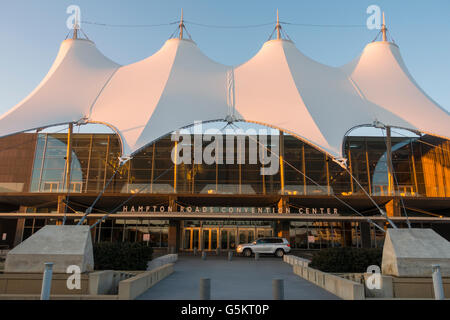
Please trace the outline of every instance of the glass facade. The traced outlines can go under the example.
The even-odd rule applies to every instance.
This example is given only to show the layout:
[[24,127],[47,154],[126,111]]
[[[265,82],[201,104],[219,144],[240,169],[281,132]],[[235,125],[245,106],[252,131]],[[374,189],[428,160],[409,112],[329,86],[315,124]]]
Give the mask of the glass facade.
[[[386,143],[384,137],[348,137],[345,144],[349,170],[360,184],[353,180],[348,172],[321,152],[307,144],[289,135],[283,135],[283,157],[289,165],[283,164],[283,170],[279,170],[275,175],[260,175],[261,164],[249,164],[249,139],[233,152],[234,164],[184,164],[174,165],[170,156],[176,144],[167,136],[148,146],[124,165],[117,173],[105,193],[150,193],[207,194],[275,194],[302,195],[327,195],[334,194],[347,196],[363,194],[363,188],[372,195],[388,195],[389,189],[386,155]],[[395,175],[395,194],[405,196],[450,197],[450,142],[434,137],[425,136],[420,138],[392,137],[392,159]],[[118,138],[112,134],[74,134],[70,184],[70,192],[81,193],[97,193],[102,190],[117,168],[120,145]],[[66,134],[39,134],[37,141],[30,192],[63,192],[65,181]],[[240,165],[238,159],[247,159]],[[223,160],[226,155],[223,149]]]
[[95,231],[93,238],[97,242],[143,242],[148,244],[149,246],[159,248],[164,248],[168,247],[168,228],[169,222],[165,220],[129,219],[108,219],[99,224],[99,226],[94,229]]
[[303,222],[291,221],[289,231],[290,241],[292,248],[303,249],[320,249],[334,247],[362,247],[362,243],[360,226],[358,222],[335,222],[313,221]]
[[[66,224],[75,224],[79,221],[70,214],[85,212],[92,199],[112,180],[105,190],[109,202],[95,208],[94,212],[103,214],[115,207],[113,198],[122,195],[120,202],[138,193],[144,194],[129,202],[125,215],[112,215],[92,229],[92,241],[120,241],[143,242],[150,246],[167,250],[172,246],[189,251],[195,248],[203,250],[234,250],[238,244],[250,242],[257,238],[271,236],[287,237],[293,248],[311,250],[334,247],[382,247],[385,235],[370,223],[348,217],[354,213],[343,209],[332,220],[315,218],[313,208],[310,218],[304,220],[278,221],[277,216],[261,221],[248,217],[221,220],[213,216],[200,220],[190,220],[188,207],[205,206],[214,213],[230,213],[229,209],[236,213],[251,213],[257,206],[272,209],[273,216],[281,206],[295,211],[299,208],[314,206],[333,195],[368,199],[365,192],[375,196],[395,195],[409,197],[450,197],[450,142],[436,137],[392,137],[392,162],[394,170],[394,191],[390,190],[387,165],[386,142],[384,137],[367,137],[351,136],[346,139],[344,148],[348,162],[348,170],[343,168],[323,153],[300,140],[285,134],[275,136],[281,146],[279,153],[286,162],[279,161],[280,168],[275,175],[260,175],[262,163],[251,163],[249,149],[251,142],[248,137],[243,138],[231,154],[232,163],[174,164],[171,151],[188,146],[193,161],[194,149],[192,145],[175,144],[169,135],[144,148],[119,169],[120,141],[115,134],[73,134],[72,141],[73,146],[69,196],[65,190],[66,152],[67,134],[39,133],[36,137],[35,154],[28,154],[28,164],[17,163],[19,167],[32,174],[30,182],[24,190],[36,193],[36,203],[26,207],[26,213],[56,213],[52,218],[28,217],[23,220],[23,232],[18,237],[24,240],[44,226],[50,224],[62,225],[61,198],[72,196],[69,201]],[[147,213],[139,208],[153,207],[166,209],[170,206],[186,207],[186,216],[179,220],[165,217],[151,217],[152,209]],[[448,234],[448,227],[435,224],[431,226],[443,234]],[[431,207],[410,215],[429,217]],[[224,160],[229,156],[223,148],[215,157]],[[72,200],[74,193],[81,194],[80,201]],[[55,195],[39,195],[39,193],[62,193],[61,197]],[[85,224],[95,223],[97,218],[86,219]],[[274,140],[263,144],[272,149]],[[204,141],[202,152],[210,144]],[[278,197],[282,194],[300,197]],[[424,201],[419,198],[404,201]],[[251,195],[268,195],[261,197],[251,197]],[[431,214],[436,217],[446,213]],[[362,214],[371,214],[369,209]],[[388,227],[382,222],[380,227]],[[55,199],[50,202],[42,199]],[[351,173],[358,182],[351,178]],[[311,204],[305,202],[306,197]]]
[[[168,248],[168,230],[169,222],[165,220],[135,219],[107,219],[92,230],[92,238],[94,242],[141,242],[156,248]],[[62,219],[46,218],[26,218],[25,220],[22,241],[26,239],[46,225],[62,225]],[[68,219],[65,224],[72,225],[79,223],[79,219]]]
[[25,219],[22,241],[26,239],[46,225],[54,225],[58,223],[57,219],[34,218],[33,218],[29,218],[31,219]]
[[[106,177],[110,177],[113,173],[117,165],[117,159],[119,155],[119,141],[114,135],[106,134],[74,134],[70,181],[70,192],[78,193],[85,192],[99,192],[104,186],[106,182]],[[39,134],[37,140],[31,186],[31,192],[63,192],[65,184],[66,156],[66,152],[67,134]],[[116,176],[114,183],[122,180],[127,181],[129,175],[123,176],[120,171]]]

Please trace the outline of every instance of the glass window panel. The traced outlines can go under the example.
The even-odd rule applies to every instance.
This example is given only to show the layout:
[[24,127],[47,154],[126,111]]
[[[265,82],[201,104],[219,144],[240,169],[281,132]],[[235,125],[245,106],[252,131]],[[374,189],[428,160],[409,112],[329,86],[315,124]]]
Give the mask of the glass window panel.
[[191,249],[190,242],[191,238],[191,234],[192,230],[190,229],[185,229],[184,231],[184,235],[183,248],[188,250]]
[[226,230],[222,230],[221,233],[221,248],[225,250],[228,249],[228,231]]

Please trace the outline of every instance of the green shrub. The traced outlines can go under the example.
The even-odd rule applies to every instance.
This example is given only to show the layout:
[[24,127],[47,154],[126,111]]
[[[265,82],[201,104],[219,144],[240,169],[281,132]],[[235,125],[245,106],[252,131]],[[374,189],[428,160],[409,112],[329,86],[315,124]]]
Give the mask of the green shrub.
[[146,243],[118,242],[101,242],[93,245],[94,255],[95,270],[146,270],[147,266],[147,262],[151,260],[153,251],[152,247],[148,247]]
[[351,248],[345,247],[343,248],[332,248],[324,249],[314,254],[311,262],[309,266],[312,268],[325,272],[342,273],[357,273],[366,272],[369,265],[376,265],[381,267],[382,249],[378,248]]

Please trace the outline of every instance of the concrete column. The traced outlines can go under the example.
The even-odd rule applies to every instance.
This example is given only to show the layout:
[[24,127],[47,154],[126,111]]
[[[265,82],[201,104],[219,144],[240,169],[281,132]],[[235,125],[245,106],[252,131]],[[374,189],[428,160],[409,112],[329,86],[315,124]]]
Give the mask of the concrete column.
[[347,247],[351,247],[352,245],[352,229],[351,222],[343,222],[344,231],[345,241],[345,246]]
[[169,220],[168,235],[168,247],[171,248],[171,247],[175,248],[175,252],[178,252],[180,245],[180,221],[174,220]]
[[361,221],[360,226],[361,244],[362,248],[369,248],[371,247],[371,243],[370,224],[367,222],[362,222]]

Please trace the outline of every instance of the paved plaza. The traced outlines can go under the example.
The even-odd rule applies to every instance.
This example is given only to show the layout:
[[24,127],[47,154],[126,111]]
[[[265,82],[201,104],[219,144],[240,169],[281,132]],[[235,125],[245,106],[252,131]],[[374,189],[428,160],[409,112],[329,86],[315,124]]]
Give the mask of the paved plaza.
[[284,279],[285,293],[285,299],[299,300],[304,299],[340,299],[323,289],[301,278],[293,273],[292,266],[277,258],[271,257],[261,257],[257,262],[253,258],[235,257],[229,262],[225,256],[208,256],[207,260],[202,260],[200,256],[181,256],[174,266],[174,273],[151,288],[137,299],[142,300],[170,300],[199,299],[199,283],[201,278],[211,278],[211,299],[216,300],[225,299],[248,300],[272,300],[272,278]]

